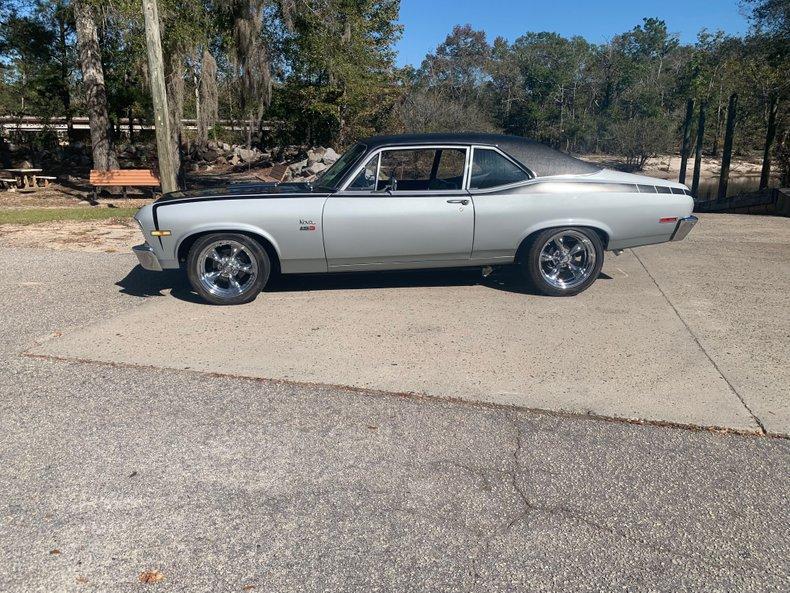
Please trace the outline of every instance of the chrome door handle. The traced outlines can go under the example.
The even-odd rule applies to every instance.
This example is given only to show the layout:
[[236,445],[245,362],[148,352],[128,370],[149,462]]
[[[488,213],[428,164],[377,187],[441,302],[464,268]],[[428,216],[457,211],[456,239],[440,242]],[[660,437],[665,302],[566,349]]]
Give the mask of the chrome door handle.
[[457,204],[468,205],[470,200],[466,199],[450,199],[446,201],[448,202],[446,203]]

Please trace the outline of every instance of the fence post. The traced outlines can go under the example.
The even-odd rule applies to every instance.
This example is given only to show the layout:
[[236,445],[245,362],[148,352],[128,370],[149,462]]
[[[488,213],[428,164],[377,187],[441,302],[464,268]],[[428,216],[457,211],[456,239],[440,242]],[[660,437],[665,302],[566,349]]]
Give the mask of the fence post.
[[718,190],[718,200],[726,199],[727,194],[728,180],[731,161],[737,104],[737,93],[732,93],[729,99],[726,127],[722,160]]
[[143,6],[146,42],[148,58],[151,93],[154,112],[159,170],[163,193],[173,192],[178,188],[174,158],[175,154],[171,149],[170,123],[168,113],[168,105],[165,82],[157,0],[143,0]]

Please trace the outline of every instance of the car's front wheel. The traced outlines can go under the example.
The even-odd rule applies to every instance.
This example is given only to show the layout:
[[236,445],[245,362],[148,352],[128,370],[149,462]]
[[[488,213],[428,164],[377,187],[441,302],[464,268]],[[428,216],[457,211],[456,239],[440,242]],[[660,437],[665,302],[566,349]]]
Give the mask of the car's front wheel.
[[233,305],[251,302],[265,286],[270,276],[271,264],[267,253],[257,242],[245,235],[233,233],[217,233],[200,237],[192,246],[187,257],[187,275],[194,290],[204,299],[210,303],[220,305]]
[[554,296],[572,296],[585,290],[595,281],[599,274],[603,263],[603,246],[600,238],[595,231],[581,227],[546,229],[533,238],[521,263],[523,272],[532,285],[545,295]]

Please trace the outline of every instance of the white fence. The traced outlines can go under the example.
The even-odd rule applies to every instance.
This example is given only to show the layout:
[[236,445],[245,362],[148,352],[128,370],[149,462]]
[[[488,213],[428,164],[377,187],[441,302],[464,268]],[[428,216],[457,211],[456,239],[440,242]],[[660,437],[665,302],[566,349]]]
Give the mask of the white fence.
[[[30,116],[0,116],[0,129],[4,132],[35,132],[47,130],[65,134],[67,130],[67,121],[65,117],[58,117],[47,119]],[[227,130],[246,131],[248,123],[243,121],[218,120],[218,124]],[[89,119],[85,117],[73,117],[72,122],[74,130],[89,130]],[[132,124],[132,130],[136,132],[155,129],[154,125],[134,118]],[[195,119],[182,119],[183,129],[196,130],[197,126]],[[122,133],[128,134],[129,128],[129,122],[127,118],[120,118],[120,128]],[[277,123],[272,121],[263,121],[262,130],[271,130]]]

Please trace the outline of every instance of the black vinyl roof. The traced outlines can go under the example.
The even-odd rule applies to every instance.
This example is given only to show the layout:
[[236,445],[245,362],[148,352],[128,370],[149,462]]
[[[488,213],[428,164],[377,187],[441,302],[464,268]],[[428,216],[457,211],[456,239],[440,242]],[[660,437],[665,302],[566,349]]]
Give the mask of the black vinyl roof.
[[376,136],[360,140],[371,149],[387,146],[418,145],[425,144],[475,144],[493,146],[498,148],[520,162],[539,177],[568,174],[586,174],[598,172],[602,168],[551,148],[536,141],[516,136],[481,133],[434,133],[432,134],[416,134]]

